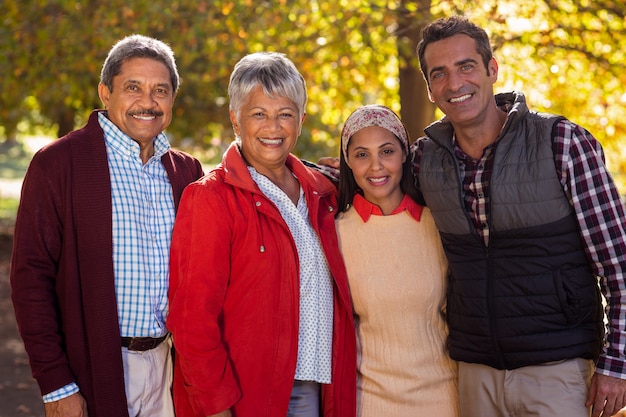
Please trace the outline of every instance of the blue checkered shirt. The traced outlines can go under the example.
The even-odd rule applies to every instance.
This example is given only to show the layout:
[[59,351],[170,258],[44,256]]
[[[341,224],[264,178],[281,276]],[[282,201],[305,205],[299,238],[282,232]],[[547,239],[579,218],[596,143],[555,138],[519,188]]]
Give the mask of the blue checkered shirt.
[[[169,253],[175,213],[172,191],[166,171],[159,158],[171,148],[164,133],[160,133],[154,140],[154,155],[144,165],[139,155],[139,145],[108,119],[103,111],[98,115],[100,125],[104,132],[111,181],[112,201],[113,260],[120,332],[123,337],[158,337],[166,334],[165,322],[168,310]],[[77,384],[70,384],[44,396],[44,402],[56,401],[79,391]]]

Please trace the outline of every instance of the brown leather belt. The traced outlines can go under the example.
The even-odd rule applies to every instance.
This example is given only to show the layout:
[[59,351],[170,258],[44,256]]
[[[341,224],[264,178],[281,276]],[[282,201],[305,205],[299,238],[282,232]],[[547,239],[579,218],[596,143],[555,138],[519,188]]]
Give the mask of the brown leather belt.
[[122,347],[128,348],[128,350],[137,351],[145,351],[150,350],[155,348],[163,342],[167,338],[167,334],[159,338],[143,337],[121,337],[121,343]]

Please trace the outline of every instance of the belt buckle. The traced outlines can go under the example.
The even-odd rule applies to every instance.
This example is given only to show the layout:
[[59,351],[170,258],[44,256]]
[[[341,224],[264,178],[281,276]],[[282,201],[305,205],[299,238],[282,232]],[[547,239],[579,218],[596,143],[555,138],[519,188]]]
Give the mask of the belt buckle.
[[158,338],[144,337],[131,337],[127,347],[128,350],[133,351],[145,351],[153,349],[157,347],[161,343],[166,339],[166,335]]
[[155,346],[152,346],[154,342],[154,341],[147,338],[131,338],[128,349],[130,350],[139,351],[144,351],[152,349]]

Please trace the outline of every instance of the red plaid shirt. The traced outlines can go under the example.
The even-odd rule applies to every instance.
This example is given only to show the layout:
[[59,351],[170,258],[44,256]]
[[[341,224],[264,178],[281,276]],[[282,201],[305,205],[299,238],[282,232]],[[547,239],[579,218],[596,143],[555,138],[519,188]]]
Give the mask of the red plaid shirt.
[[[594,272],[599,277],[602,291],[607,301],[608,330],[606,347],[597,364],[597,372],[605,375],[626,379],[626,217],[624,207],[616,187],[605,166],[604,154],[601,145],[588,131],[564,119],[558,122],[553,139],[553,146],[556,170],[563,189],[576,213],[586,252]],[[454,140],[454,147],[462,177],[465,207],[477,231],[483,238],[486,245],[489,241],[489,175],[493,163],[494,145],[487,147],[479,160],[468,157]],[[418,172],[422,153],[421,140],[413,145],[415,172]]]

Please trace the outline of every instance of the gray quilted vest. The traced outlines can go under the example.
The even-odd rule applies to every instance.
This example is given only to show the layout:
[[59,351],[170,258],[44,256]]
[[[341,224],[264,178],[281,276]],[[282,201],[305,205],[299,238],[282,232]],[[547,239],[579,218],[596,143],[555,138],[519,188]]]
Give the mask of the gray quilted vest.
[[452,125],[444,119],[428,127],[418,174],[420,189],[439,229],[451,270],[448,298],[447,315],[450,331],[449,346],[452,359],[468,362],[481,363],[499,369],[509,369],[576,357],[595,359],[600,351],[603,338],[602,313],[598,284],[586,257],[575,216],[556,174],[552,144],[552,128],[561,117],[528,111],[522,93],[509,93],[496,96],[498,104],[513,103],[496,146],[490,182],[489,211],[490,240],[487,247],[475,231],[464,208],[457,160],[452,149]]

